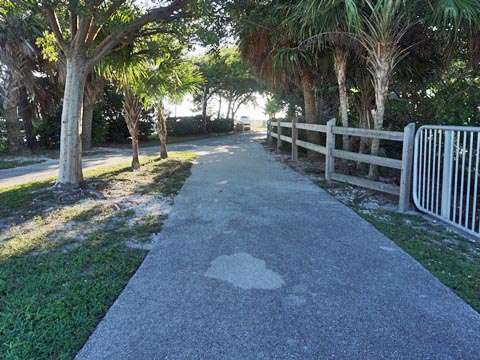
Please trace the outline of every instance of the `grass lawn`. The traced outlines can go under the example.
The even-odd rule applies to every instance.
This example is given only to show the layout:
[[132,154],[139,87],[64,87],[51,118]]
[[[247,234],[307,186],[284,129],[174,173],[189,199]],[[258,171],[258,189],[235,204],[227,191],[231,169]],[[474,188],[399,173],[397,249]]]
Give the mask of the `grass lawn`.
[[195,155],[191,153],[172,153],[168,160],[159,161],[153,157],[142,158],[143,168],[138,172],[132,172],[127,164],[95,169],[85,173],[88,183],[87,189],[69,193],[55,192],[49,188],[53,183],[53,179],[28,183],[0,189],[0,359],[70,359],[76,354],[107,310],[122,290],[147,253],[145,249],[152,240],[152,235],[159,232],[175,194],[179,191],[189,174]]
[[[480,312],[480,242],[472,240],[452,231],[442,222],[429,220],[419,215],[407,215],[392,210],[378,209],[366,209],[361,206],[354,205],[350,202],[346,204],[351,207],[362,217],[369,222],[419,262],[428,270],[478,312]],[[340,202],[344,198],[343,194],[352,193],[353,187],[339,183],[327,183],[319,180],[319,185],[335,196],[340,195]]]

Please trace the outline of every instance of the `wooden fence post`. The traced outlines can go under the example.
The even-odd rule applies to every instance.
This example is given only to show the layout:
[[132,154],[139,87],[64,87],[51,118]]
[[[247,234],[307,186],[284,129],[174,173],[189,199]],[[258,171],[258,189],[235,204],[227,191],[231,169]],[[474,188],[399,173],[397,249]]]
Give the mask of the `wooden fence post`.
[[399,205],[399,211],[404,212],[408,211],[410,204],[411,192],[412,176],[413,154],[414,150],[415,128],[415,123],[411,123],[404,128],[403,146],[402,153],[402,163],[400,184]]
[[297,120],[295,117],[292,121],[292,133],[291,137],[292,141],[291,146],[291,155],[292,161],[297,161],[298,159],[298,147],[296,141],[297,143],[298,135],[298,130],[296,125],[297,121]]
[[277,121],[277,150],[280,150],[282,146],[281,133],[282,135],[282,129],[280,125],[280,121]]
[[334,158],[331,151],[335,149],[335,136],[333,133],[333,127],[336,123],[336,119],[334,118],[327,122],[326,145],[326,153],[325,174],[325,178],[327,181],[331,181],[334,170]]

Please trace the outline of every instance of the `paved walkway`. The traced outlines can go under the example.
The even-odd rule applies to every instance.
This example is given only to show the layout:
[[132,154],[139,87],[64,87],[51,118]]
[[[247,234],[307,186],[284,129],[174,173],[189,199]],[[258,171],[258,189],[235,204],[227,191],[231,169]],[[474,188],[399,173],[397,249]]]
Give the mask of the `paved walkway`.
[[272,159],[251,136],[242,135],[223,140],[226,146],[205,146],[200,149],[199,163],[181,191],[156,245],[81,351],[76,359],[325,359],[480,359],[480,316],[409,256],[358,216],[308,180]]

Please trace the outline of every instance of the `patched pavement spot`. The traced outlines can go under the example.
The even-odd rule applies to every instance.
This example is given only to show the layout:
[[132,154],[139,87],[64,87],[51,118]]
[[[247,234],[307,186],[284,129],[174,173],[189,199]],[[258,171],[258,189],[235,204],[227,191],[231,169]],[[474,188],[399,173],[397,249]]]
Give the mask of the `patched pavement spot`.
[[223,255],[218,257],[211,262],[210,268],[206,271],[205,276],[216,279],[228,282],[234,286],[244,289],[257,289],[272,290],[277,289],[284,285],[282,276],[266,267],[265,261],[256,258],[246,253],[237,253],[230,255]]

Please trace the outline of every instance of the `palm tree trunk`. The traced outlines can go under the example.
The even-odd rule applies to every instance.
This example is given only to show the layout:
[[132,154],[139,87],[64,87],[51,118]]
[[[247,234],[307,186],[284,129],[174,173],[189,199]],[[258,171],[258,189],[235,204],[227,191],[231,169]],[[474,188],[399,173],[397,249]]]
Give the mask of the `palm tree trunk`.
[[20,91],[20,110],[23,121],[25,133],[25,136],[27,143],[28,148],[33,152],[38,149],[38,142],[35,136],[33,124],[35,117],[35,110],[33,106],[32,102],[30,102],[28,98],[28,94],[24,86]]
[[4,81],[6,85],[6,96],[3,103],[4,115],[8,140],[8,149],[11,154],[15,154],[24,147],[24,141],[21,130],[22,130],[22,125],[19,118],[18,113],[19,86],[20,82],[15,71],[7,71]]
[[82,146],[84,150],[91,149],[92,145],[92,128],[93,116],[94,104],[95,100],[90,98],[89,96],[85,96],[83,108],[82,131]]
[[124,112],[124,116],[127,127],[131,138],[132,146],[132,168],[137,171],[140,168],[139,155],[138,132],[139,130],[139,124],[141,112],[142,108],[141,103],[139,98],[129,90],[125,88],[124,98],[122,103]]
[[[372,117],[374,121],[374,127],[377,131],[383,129],[383,125],[385,113],[385,106],[388,93],[388,89],[390,76],[390,68],[388,59],[381,59],[374,71],[373,82],[375,93],[375,101],[376,109],[372,111]],[[371,155],[378,156],[380,147],[380,139],[372,139],[371,144]],[[378,166],[371,165],[369,171],[369,177],[374,180],[377,180],[379,176],[378,170]]]
[[84,89],[88,71],[85,60],[79,57],[73,56],[67,59],[66,76],[61,123],[60,159],[59,164],[59,174],[56,183],[56,187],[67,188],[75,188],[80,186],[84,181],[82,169],[82,152],[81,135]]
[[[340,103],[339,110],[341,121],[343,127],[348,127],[349,124],[348,119],[348,97],[346,83],[347,62],[348,58],[348,53],[346,50],[339,48],[334,48],[334,64],[335,72],[337,79],[339,90],[339,101]],[[343,135],[342,139],[343,151],[349,151],[349,135]]]
[[139,151],[138,134],[136,135],[131,136],[132,150],[132,167],[134,170],[138,170],[140,167],[139,155]]
[[[369,117],[369,112],[367,104],[360,104],[359,108],[358,109],[359,123],[359,127],[362,129],[369,129],[369,122],[368,115]],[[367,151],[369,139],[362,136],[359,140],[359,150],[358,150],[360,154],[365,154]],[[357,162],[356,164],[356,168],[357,172],[360,171],[362,162]]]
[[[313,82],[311,78],[307,73],[302,76],[302,87],[304,99],[305,109],[305,115],[306,123],[313,124],[317,124],[316,102],[313,87]],[[320,133],[312,131],[307,131],[307,141],[314,144],[320,144]],[[311,150],[307,150],[307,157],[314,159],[318,159],[320,156],[320,154]]]
[[82,141],[82,146],[84,150],[91,148],[92,144],[92,128],[93,114],[94,106],[98,90],[97,91],[96,86],[100,86],[99,84],[95,84],[91,76],[89,76],[86,81],[84,93],[83,111],[82,126],[82,131],[81,135]]
[[326,124],[327,120],[326,115],[325,117],[326,112],[325,108],[326,108],[325,100],[323,96],[323,94],[317,94],[316,92],[315,97],[315,101],[316,111],[318,118],[319,125],[320,124]]
[[160,103],[157,108],[157,132],[159,137],[160,145],[160,155],[161,159],[165,159],[168,158],[167,145],[167,126],[165,114],[163,104]]
[[23,147],[23,137],[21,131],[21,123],[18,115],[16,106],[9,105],[4,111],[4,115],[6,123],[6,128],[8,140],[8,149],[11,154],[15,154],[19,152]]

